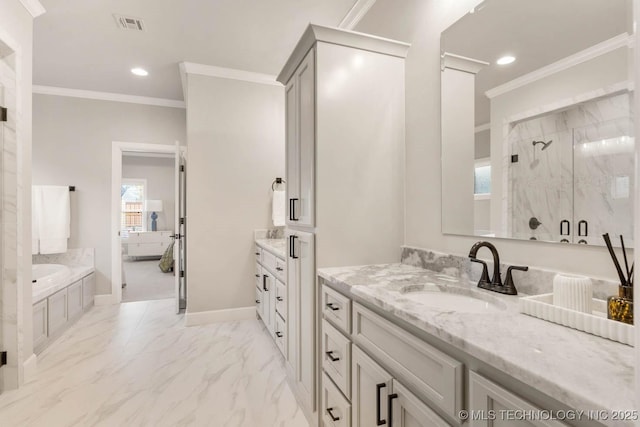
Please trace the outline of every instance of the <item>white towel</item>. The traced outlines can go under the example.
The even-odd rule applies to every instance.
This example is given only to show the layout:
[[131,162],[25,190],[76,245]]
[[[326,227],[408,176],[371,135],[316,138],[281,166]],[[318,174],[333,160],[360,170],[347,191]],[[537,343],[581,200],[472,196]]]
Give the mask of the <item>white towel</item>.
[[286,196],[285,191],[281,190],[276,190],[273,192],[272,209],[272,217],[274,226],[285,226],[285,200]]
[[70,236],[70,203],[69,190],[68,186],[41,186],[41,190],[40,209],[36,210],[38,225],[39,249],[41,254],[63,253],[67,251],[67,240]]

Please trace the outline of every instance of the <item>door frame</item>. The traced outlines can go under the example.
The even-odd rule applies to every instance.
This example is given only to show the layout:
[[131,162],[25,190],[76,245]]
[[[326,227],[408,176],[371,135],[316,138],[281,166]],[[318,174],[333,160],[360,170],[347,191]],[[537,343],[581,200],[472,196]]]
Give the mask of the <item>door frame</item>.
[[[97,295],[96,301],[98,305],[119,304],[122,300],[122,261],[121,238],[119,234],[121,223],[121,203],[122,159],[124,152],[133,152],[147,154],[169,154],[178,155],[176,145],[112,141],[112,165],[111,188],[111,279],[112,288],[111,294],[104,295],[104,300]],[[186,146],[180,146],[180,152],[186,153]]]

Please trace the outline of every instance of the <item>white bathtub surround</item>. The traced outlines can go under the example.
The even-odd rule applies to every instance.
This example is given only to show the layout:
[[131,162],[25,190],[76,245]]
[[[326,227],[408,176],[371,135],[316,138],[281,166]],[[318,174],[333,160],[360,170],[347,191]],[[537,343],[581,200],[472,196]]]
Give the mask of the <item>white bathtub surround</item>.
[[[634,349],[619,343],[530,317],[517,312],[518,297],[486,292],[493,298],[506,305],[506,310],[488,312],[484,314],[459,312],[415,303],[402,298],[410,286],[414,290],[421,287],[447,287],[456,286],[468,291],[469,282],[467,278],[459,278],[404,264],[388,264],[353,267],[323,268],[318,270],[319,276],[347,295],[370,304],[403,321],[433,336],[571,408],[579,410],[630,410],[634,408]],[[609,420],[604,425],[631,426],[633,421],[627,423]]]
[[32,254],[38,253],[47,254],[63,253],[67,251],[67,242],[70,235],[70,199],[68,186],[32,186]]
[[[469,285],[474,286],[479,280],[482,268],[479,264],[470,262],[469,257],[445,254],[427,249],[423,249],[407,246],[402,246],[401,263],[435,271],[457,277],[470,278]],[[514,272],[514,281],[519,294],[535,295],[553,292],[553,279],[558,272],[530,266],[528,272]],[[593,291],[593,298],[605,300],[610,296],[618,294],[618,282],[595,278],[591,278]],[[489,251],[485,253],[479,252],[480,259],[487,260],[490,274],[492,274],[492,264]],[[503,275],[503,280],[509,264],[501,264],[500,269]],[[608,256],[603,253],[603,257]]]
[[21,389],[0,395],[0,419],[8,425],[124,425],[183,426],[222,425],[247,427],[260,426],[308,427],[307,423],[285,379],[284,363],[276,348],[257,320],[184,328],[183,317],[172,314],[173,301],[159,300],[95,308],[84,316],[55,343],[39,356],[39,377]]
[[75,248],[73,249],[68,249],[65,253],[55,254],[41,254],[33,255],[32,258],[33,264],[61,264],[69,266],[94,266],[95,250],[94,248]]

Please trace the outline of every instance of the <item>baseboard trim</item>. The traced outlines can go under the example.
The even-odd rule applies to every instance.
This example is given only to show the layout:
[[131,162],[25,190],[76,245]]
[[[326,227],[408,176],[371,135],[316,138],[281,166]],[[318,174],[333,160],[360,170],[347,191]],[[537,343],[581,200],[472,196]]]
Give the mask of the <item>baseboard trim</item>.
[[30,382],[34,380],[37,376],[37,356],[33,353],[23,364],[23,379],[25,384]]
[[187,311],[185,315],[185,326],[191,326],[223,322],[255,319],[256,311],[256,306],[251,306],[249,307],[244,307],[232,309],[225,309],[191,313]]
[[102,306],[111,305],[115,304],[113,296],[111,294],[108,294],[104,295],[95,295],[94,298],[94,305],[97,306]]

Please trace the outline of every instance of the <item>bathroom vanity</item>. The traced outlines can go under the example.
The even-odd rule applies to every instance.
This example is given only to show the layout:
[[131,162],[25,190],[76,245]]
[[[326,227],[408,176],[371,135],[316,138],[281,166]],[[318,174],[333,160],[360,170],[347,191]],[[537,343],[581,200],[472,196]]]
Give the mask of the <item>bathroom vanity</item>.
[[633,348],[628,346],[525,316],[517,311],[517,297],[502,295],[475,288],[468,280],[404,264],[366,266],[319,269],[321,324],[321,401],[320,416],[326,426],[352,426],[367,427],[381,424],[399,426],[443,426],[450,425],[493,426],[512,425],[524,414],[546,416],[551,411],[560,411],[558,419],[529,420],[518,425],[549,426],[634,425]]
[[278,348],[287,361],[288,359],[287,322],[288,306],[287,277],[285,247],[285,238],[270,239],[266,238],[255,239],[255,254],[256,258],[255,271],[256,310],[258,315],[275,341]]

